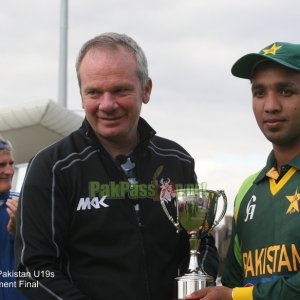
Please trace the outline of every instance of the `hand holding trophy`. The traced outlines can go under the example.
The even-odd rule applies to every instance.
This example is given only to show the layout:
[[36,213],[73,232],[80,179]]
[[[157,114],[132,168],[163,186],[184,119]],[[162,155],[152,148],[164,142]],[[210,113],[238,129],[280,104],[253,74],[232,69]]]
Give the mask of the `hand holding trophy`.
[[[176,221],[169,212],[164,200],[161,200],[161,204],[164,211],[167,216],[177,229],[178,231],[182,229],[186,230],[190,236],[189,240],[190,246],[190,258],[188,272],[181,277],[176,278],[177,284],[177,298],[182,299],[187,295],[195,291],[208,286],[214,283],[214,278],[208,275],[198,264],[199,247],[201,239],[213,230],[219,223],[225,215],[227,207],[227,198],[223,190],[216,191],[206,190],[206,183],[202,183],[196,187],[176,190],[176,212],[177,210]],[[221,195],[223,199],[223,207],[219,217],[215,220],[216,216],[218,199]]]

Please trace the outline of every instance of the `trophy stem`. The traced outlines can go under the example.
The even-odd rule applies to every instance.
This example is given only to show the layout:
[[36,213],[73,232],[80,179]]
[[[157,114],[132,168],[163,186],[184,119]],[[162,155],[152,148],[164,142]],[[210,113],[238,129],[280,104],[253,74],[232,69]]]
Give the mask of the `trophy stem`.
[[198,257],[199,253],[198,251],[199,247],[199,243],[200,241],[197,237],[197,232],[195,231],[193,231],[189,234],[191,234],[189,241],[190,247],[190,258],[189,265],[188,269],[189,273],[198,273],[198,272],[200,269],[198,262]]

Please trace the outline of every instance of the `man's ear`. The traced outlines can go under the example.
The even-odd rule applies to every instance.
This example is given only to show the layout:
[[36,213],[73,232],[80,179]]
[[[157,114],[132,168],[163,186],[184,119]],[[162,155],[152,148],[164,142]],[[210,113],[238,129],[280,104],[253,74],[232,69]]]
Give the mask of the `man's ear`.
[[84,103],[82,95],[81,87],[80,86],[79,93],[80,91],[81,101],[81,106],[84,110]]
[[152,80],[149,78],[143,90],[143,103],[146,104],[149,102],[152,89]]

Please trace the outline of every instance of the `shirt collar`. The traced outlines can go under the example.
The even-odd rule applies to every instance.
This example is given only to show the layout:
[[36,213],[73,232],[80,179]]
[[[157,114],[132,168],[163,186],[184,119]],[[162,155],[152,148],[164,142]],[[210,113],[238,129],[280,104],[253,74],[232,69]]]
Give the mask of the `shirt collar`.
[[[276,165],[276,161],[273,149],[268,156],[266,166],[262,169],[260,173],[255,180],[254,183],[256,183],[263,180],[263,179],[271,177],[272,179],[272,173],[274,169],[273,169]],[[297,168],[295,169],[300,170],[300,153],[295,157],[287,164],[286,163],[287,166]],[[268,172],[269,176],[266,175]]]

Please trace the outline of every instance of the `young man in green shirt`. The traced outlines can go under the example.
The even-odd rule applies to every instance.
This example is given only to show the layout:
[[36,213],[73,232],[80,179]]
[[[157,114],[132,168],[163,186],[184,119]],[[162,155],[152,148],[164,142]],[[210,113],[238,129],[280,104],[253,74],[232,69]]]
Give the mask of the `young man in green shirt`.
[[188,299],[222,300],[288,300],[300,299],[300,207],[300,70],[300,44],[295,44],[276,42],[262,49],[258,54],[252,53],[242,57],[232,66],[232,74],[237,77],[250,79],[252,94],[254,114],[259,127],[267,139],[272,143],[273,149],[269,156],[265,167],[255,174],[246,179],[239,191],[235,201],[232,239],[227,258],[225,273],[222,278],[223,286],[203,289],[192,294]]

